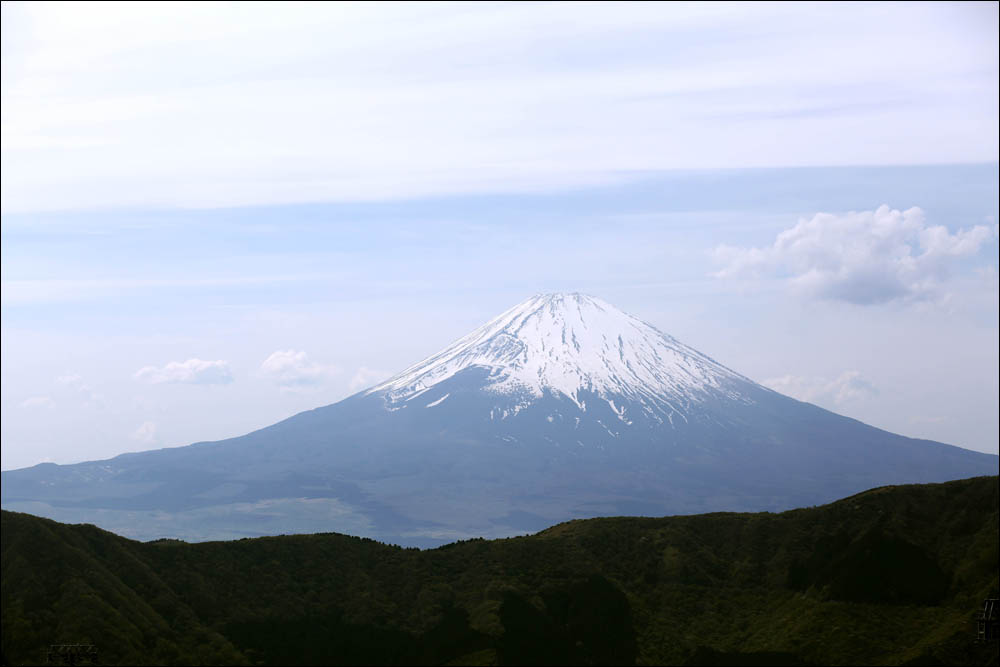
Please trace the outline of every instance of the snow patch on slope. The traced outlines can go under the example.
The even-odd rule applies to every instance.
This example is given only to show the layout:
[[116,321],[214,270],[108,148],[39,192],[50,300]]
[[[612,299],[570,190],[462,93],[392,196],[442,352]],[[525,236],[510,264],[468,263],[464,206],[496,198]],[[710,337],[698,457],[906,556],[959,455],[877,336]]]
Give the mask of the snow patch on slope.
[[450,395],[450,393],[446,393],[440,398],[427,404],[428,405],[424,406],[428,408],[436,406],[440,404],[447,399]]

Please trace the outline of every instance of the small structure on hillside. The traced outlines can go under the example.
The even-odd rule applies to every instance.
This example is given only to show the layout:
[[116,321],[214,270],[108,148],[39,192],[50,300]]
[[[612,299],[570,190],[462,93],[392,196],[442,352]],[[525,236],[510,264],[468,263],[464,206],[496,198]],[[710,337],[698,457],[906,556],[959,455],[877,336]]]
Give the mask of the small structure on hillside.
[[984,608],[977,618],[977,641],[983,642],[992,641],[997,641],[1000,636],[1000,631],[998,631],[998,604],[1000,600],[996,599],[986,599],[984,602]]
[[96,665],[98,662],[98,653],[96,645],[82,644],[61,644],[57,645],[50,645],[47,655],[47,663],[54,665]]

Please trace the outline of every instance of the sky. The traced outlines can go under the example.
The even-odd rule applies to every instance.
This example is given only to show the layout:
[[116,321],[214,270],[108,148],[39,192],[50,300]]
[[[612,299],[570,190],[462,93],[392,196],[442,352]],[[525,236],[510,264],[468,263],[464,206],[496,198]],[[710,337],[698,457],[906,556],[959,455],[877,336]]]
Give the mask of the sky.
[[105,458],[119,453],[240,435],[300,411],[339,400],[420,360],[535,292],[582,291],[603,298],[766,386],[890,431],[998,453],[998,16],[996,3],[706,4],[414,4],[3,3],[0,421],[3,469]]

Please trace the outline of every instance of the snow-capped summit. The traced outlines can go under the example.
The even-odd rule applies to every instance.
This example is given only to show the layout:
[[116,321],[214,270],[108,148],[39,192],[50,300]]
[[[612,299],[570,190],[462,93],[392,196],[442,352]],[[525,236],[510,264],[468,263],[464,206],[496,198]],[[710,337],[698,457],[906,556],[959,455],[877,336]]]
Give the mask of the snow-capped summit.
[[471,366],[486,369],[489,374],[483,390],[491,393],[540,398],[547,392],[567,397],[581,407],[581,393],[595,394],[606,400],[632,401],[645,408],[666,412],[713,395],[749,400],[738,388],[751,381],[650,325],[593,296],[576,293],[537,294],[510,309],[438,353],[414,365],[365,393],[383,393],[393,402],[407,401]]

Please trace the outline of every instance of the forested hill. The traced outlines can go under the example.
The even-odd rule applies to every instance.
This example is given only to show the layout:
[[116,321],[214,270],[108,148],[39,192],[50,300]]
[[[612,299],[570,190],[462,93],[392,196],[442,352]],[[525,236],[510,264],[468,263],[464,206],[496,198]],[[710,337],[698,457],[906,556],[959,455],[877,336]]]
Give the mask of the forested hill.
[[302,535],[192,544],[176,541],[134,542],[88,525],[66,525],[20,513],[2,512],[2,635],[4,659],[10,664],[43,663],[49,644],[94,643],[104,664],[783,664],[997,664],[997,645],[974,644],[973,614],[998,588],[998,477],[982,477],[946,483],[878,488],[825,506],[773,514],[714,514],[660,518],[603,518],[565,523],[528,537],[460,542],[424,552],[337,534]]

